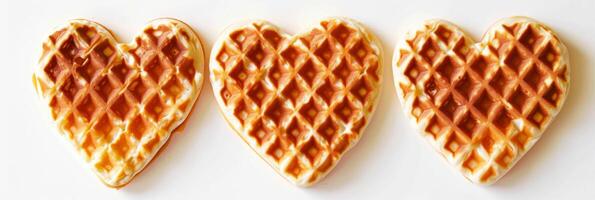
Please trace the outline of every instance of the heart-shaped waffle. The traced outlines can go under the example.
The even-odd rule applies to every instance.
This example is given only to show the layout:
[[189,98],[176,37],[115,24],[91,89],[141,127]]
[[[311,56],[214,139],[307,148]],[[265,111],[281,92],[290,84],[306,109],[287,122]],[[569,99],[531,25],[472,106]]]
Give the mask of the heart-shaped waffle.
[[337,18],[331,18],[323,21],[309,32],[294,36],[283,33],[275,26],[264,21],[257,21],[230,28],[218,39],[213,48],[210,61],[210,76],[216,99],[226,119],[242,139],[262,158],[266,161],[280,174],[292,183],[302,186],[312,185],[326,175],[337,163],[345,152],[358,141],[374,110],[379,92],[381,72],[381,45],[360,25],[352,20]]
[[131,44],[119,44],[109,30],[98,24],[87,20],[73,20],[50,35],[43,45],[43,51],[38,68],[34,74],[33,81],[38,94],[48,103],[52,117],[64,137],[72,143],[86,162],[104,183],[111,187],[121,187],[126,184],[149,163],[167,141],[171,134],[189,115],[202,87],[203,81],[204,56],[199,38],[190,27],[179,21],[171,19],[160,19],[150,22]]
[[411,32],[396,48],[393,60],[396,88],[405,112],[419,128],[423,137],[452,165],[473,183],[491,184],[501,177],[538,141],[544,131],[560,110],[567,95],[569,82],[569,67],[567,51],[565,47],[549,28],[533,20],[522,17],[514,17],[501,20],[489,29],[480,43],[475,43],[458,28],[450,23],[439,20],[428,21],[420,28]]

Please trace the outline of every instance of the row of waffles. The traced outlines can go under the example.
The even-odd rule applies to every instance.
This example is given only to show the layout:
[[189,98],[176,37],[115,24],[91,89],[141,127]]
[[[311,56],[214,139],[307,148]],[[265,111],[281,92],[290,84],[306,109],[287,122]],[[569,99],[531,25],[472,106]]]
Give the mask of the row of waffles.
[[[323,178],[360,139],[376,107],[380,90],[383,55],[380,42],[358,22],[344,18],[327,18],[307,32],[296,35],[288,35],[266,21],[254,21],[228,28],[215,43],[210,55],[209,75],[215,98],[226,121],[247,144],[280,175],[296,185],[308,186]],[[481,42],[476,43],[460,29],[445,20],[429,20],[411,32],[397,45],[393,58],[394,83],[403,109],[425,138],[446,161],[473,183],[489,184],[500,178],[532,147],[559,111],[567,94],[569,82],[568,56],[565,47],[548,27],[524,16],[502,19],[486,32]],[[205,77],[205,56],[200,39],[188,25],[175,19],[158,19],[151,22],[129,43],[119,43],[108,29],[94,22],[79,19],[73,20],[50,35],[44,43],[39,67],[33,76],[35,89],[49,107],[51,115],[63,137],[72,143],[85,162],[106,185],[118,188],[124,186],[156,156],[175,130],[185,121],[200,93]]]

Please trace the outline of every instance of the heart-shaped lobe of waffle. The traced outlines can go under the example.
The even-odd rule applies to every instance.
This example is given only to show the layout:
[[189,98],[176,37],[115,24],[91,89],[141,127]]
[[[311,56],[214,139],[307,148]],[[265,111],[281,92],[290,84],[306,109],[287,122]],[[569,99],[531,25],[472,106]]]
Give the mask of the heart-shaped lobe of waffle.
[[493,183],[501,177],[536,143],[562,106],[568,92],[569,78],[569,66],[566,48],[550,29],[539,23],[525,17],[515,17],[502,20],[494,25],[484,36],[482,42],[476,44],[458,28],[448,22],[437,20],[428,21],[421,28],[409,33],[405,40],[400,43],[395,51],[394,64],[395,81],[400,100],[406,113],[417,125],[421,133],[442,156],[472,182],[483,184]]
[[229,29],[219,39],[212,50],[210,62],[211,81],[217,101],[226,119],[242,139],[280,174],[292,183],[301,186],[311,185],[326,175],[337,163],[344,153],[358,141],[374,110],[379,90],[381,71],[381,55],[380,44],[356,22],[347,19],[331,18],[320,22],[318,26],[303,34],[292,36],[280,32],[278,28],[264,21],[257,21]]
[[130,44],[119,44],[109,30],[96,23],[85,20],[73,20],[50,35],[43,45],[43,52],[38,70],[34,73],[33,79],[37,92],[49,105],[52,118],[65,138],[74,144],[76,149],[92,169],[105,184],[111,187],[120,187],[125,185],[148,164],[166,142],[172,133],[189,115],[202,87],[203,81],[204,56],[199,38],[190,27],[179,21],[171,19],[159,19],[152,21]]

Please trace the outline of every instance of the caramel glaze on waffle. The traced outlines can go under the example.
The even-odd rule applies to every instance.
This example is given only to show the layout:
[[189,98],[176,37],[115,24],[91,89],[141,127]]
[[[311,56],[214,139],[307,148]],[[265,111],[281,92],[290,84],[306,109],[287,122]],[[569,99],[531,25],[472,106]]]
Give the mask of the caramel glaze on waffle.
[[305,186],[315,183],[327,174],[336,164],[345,152],[358,141],[374,110],[378,94],[381,74],[381,53],[380,44],[358,24],[348,19],[331,18],[320,22],[319,26],[304,34],[292,36],[280,32],[278,28],[264,21],[257,21],[228,29],[215,44],[211,54],[210,68],[211,80],[217,101],[228,122],[243,140],[281,175],[294,184]]
[[428,21],[420,28],[410,33],[406,39],[400,43],[395,51],[394,64],[395,82],[400,99],[406,113],[417,125],[423,135],[446,160],[463,174],[466,178],[475,183],[486,184],[493,183],[505,174],[536,142],[559,111],[568,93],[569,77],[569,70],[567,50],[550,29],[539,23],[524,17],[506,18],[494,25],[484,36],[482,42],[476,44],[458,28],[448,22],[437,20]]
[[110,187],[122,187],[146,166],[168,139],[172,131],[184,121],[190,112],[203,84],[204,55],[199,39],[190,27],[179,21],[171,19],[159,19],[151,22],[131,44],[119,44],[109,31],[99,24],[85,20],[71,20],[69,24],[57,30],[43,43],[43,52],[38,70],[34,73],[33,80],[38,93],[49,105],[52,119],[56,121],[60,131],[77,149],[101,180]]

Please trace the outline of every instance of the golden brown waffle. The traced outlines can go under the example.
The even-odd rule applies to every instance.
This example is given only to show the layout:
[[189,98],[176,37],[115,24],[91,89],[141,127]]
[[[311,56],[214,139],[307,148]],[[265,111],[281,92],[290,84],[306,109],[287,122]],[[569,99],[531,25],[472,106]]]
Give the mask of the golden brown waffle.
[[160,19],[152,21],[130,44],[119,44],[109,30],[98,24],[87,20],[72,20],[66,25],[50,35],[43,45],[43,51],[39,67],[32,78],[38,94],[48,103],[52,118],[65,138],[74,144],[75,148],[103,182],[110,187],[122,187],[127,183],[148,164],[166,142],[173,130],[184,121],[190,112],[200,92],[203,82],[204,55],[199,39],[190,27],[179,21],[171,19]]
[[493,183],[501,177],[535,144],[562,106],[568,92],[569,78],[569,67],[567,51],[565,47],[549,28],[528,18],[521,17],[505,18],[491,27],[484,36],[482,42],[474,44],[471,38],[465,35],[462,30],[447,22],[439,20],[428,21],[420,28],[412,32],[400,43],[395,51],[394,64],[395,81],[400,100],[407,114],[416,123],[422,134],[442,156],[468,179],[474,183],[487,184]]
[[243,140],[281,175],[294,184],[305,186],[315,183],[327,174],[336,164],[345,152],[358,141],[374,110],[379,90],[382,63],[380,44],[361,26],[352,20],[337,18],[331,18],[320,22],[319,26],[306,33],[294,36],[284,34],[275,26],[264,21],[256,21],[228,29],[218,40],[213,47],[210,62],[211,81],[217,101],[226,119]]

